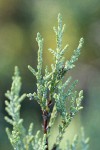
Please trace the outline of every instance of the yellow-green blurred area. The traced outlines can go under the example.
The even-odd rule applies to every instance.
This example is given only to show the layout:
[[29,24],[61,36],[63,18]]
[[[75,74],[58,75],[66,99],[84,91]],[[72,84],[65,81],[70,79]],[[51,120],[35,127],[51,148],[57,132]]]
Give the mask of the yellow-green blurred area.
[[[77,46],[80,38],[84,36],[85,42],[79,60],[76,64],[76,68],[75,68],[66,75],[67,78],[69,75],[73,76],[73,79],[79,79],[78,90],[84,89],[84,97],[83,104],[84,108],[79,115],[76,116],[74,120],[68,128],[64,137],[65,141],[68,139],[72,140],[75,134],[80,134],[80,130],[81,126],[84,126],[86,135],[90,137],[90,150],[100,150],[100,0],[0,0],[0,150],[13,150],[8,140],[5,130],[6,126],[11,127],[4,121],[4,115],[7,115],[4,108],[5,107],[4,102],[5,98],[4,94],[6,90],[10,88],[11,82],[11,77],[13,74],[14,67],[15,65],[19,66],[22,78],[22,93],[24,92],[28,93],[31,92],[36,91],[36,81],[32,74],[28,71],[27,66],[29,64],[36,68],[37,62],[37,53],[38,47],[35,39],[37,31],[41,33],[44,39],[43,64],[43,70],[47,64],[50,68],[50,65],[53,61],[53,56],[48,52],[48,48],[56,49],[56,44],[55,35],[52,29],[53,25],[57,26],[57,16],[60,11],[61,15],[62,13],[63,21],[66,25],[66,27],[63,39],[63,47],[65,44],[69,44],[69,49],[65,55],[66,59],[69,59],[73,51]],[[30,122],[34,121],[34,134],[38,129],[42,129],[42,119],[40,107],[38,106],[36,102],[26,99],[22,104],[21,115],[24,119],[24,124],[27,129]],[[58,121],[52,130],[52,137],[51,144],[55,138]]]

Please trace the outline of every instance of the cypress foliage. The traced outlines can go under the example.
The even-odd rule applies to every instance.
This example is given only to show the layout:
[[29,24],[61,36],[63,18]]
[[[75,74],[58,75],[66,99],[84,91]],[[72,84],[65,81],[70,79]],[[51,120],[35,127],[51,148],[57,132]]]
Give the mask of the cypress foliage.
[[[63,140],[63,136],[67,127],[69,126],[74,116],[83,108],[81,104],[83,97],[83,91],[76,91],[75,88],[78,82],[78,80],[72,81],[72,77],[68,77],[64,83],[65,78],[65,74],[74,67],[75,67],[75,63],[78,59],[80,55],[81,48],[84,42],[83,38],[80,39],[78,47],[74,50],[73,54],[70,59],[71,60],[65,60],[64,54],[67,49],[68,49],[68,45],[66,45],[63,49],[62,44],[62,39],[64,31],[65,25],[62,24],[62,17],[60,13],[58,16],[58,27],[53,28],[56,35],[56,49],[54,50],[50,48],[48,49],[53,55],[55,62],[51,66],[51,73],[48,69],[48,67],[45,68],[45,73],[43,77],[42,72],[43,61],[42,58],[43,50],[43,39],[40,33],[37,33],[36,41],[37,41],[39,49],[38,50],[38,59],[37,70],[36,70],[29,65],[28,68],[36,78],[37,82],[37,91],[32,93],[20,95],[21,85],[21,78],[19,74],[19,70],[18,67],[15,67],[14,75],[12,79],[12,83],[11,88],[10,90],[6,92],[5,96],[9,99],[5,101],[6,108],[5,108],[9,116],[6,116],[5,119],[8,123],[12,125],[13,128],[11,132],[9,128],[6,129],[9,140],[12,145],[14,150],[49,150],[49,142],[48,140],[51,133],[51,127],[53,126],[58,114],[61,118],[61,123],[59,123],[58,128],[59,132],[57,136],[53,146],[50,150],[58,150],[62,149],[60,146],[61,141]],[[39,135],[40,135],[40,131],[37,131],[36,135],[33,135],[33,124],[32,122],[29,126],[29,130],[27,131],[23,125],[23,119],[20,118],[20,113],[21,103],[25,98],[26,96],[36,101],[40,106],[42,111],[43,123],[43,130],[44,132],[42,140]],[[71,145],[68,141],[67,147],[65,147],[65,150],[77,150],[78,138],[76,135]],[[88,150],[88,137],[86,140],[85,138],[83,130],[82,129],[81,150]],[[70,98],[70,104],[69,108],[66,107],[69,100]],[[66,92],[66,86],[68,90]]]

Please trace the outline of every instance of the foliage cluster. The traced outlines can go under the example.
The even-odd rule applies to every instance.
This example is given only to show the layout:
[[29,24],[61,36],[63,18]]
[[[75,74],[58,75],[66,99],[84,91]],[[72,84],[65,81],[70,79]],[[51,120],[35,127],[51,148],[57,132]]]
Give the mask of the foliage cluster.
[[[58,27],[53,28],[56,35],[56,44],[57,46],[55,50],[51,49],[50,47],[49,51],[53,54],[54,60],[54,64],[51,65],[51,73],[49,70],[47,66],[46,66],[44,75],[42,75],[43,59],[42,61],[43,47],[43,39],[39,32],[38,34],[37,32],[37,36],[36,40],[38,44],[39,49],[38,50],[38,59],[37,70],[35,70],[30,66],[28,66],[29,69],[36,78],[37,80],[37,91],[32,93],[20,95],[21,85],[21,78],[19,74],[19,70],[18,67],[15,67],[14,75],[12,79],[13,80],[12,85],[10,90],[6,92],[6,96],[8,100],[5,101],[6,106],[6,110],[9,115],[5,117],[6,121],[10,124],[11,124],[13,128],[11,132],[9,128],[6,129],[10,142],[12,145],[14,150],[46,150],[50,149],[49,142],[49,137],[51,134],[51,129],[58,115],[61,119],[61,121],[58,126],[59,133],[58,134],[51,150],[58,150],[62,149],[60,146],[61,141],[63,140],[63,136],[67,127],[71,124],[70,123],[75,115],[82,109],[81,103],[83,98],[83,91],[76,91],[75,88],[77,84],[78,80],[72,81],[72,77],[68,77],[68,79],[65,79],[65,74],[75,66],[74,62],[75,63],[78,59],[83,42],[83,38],[80,39],[78,47],[76,49],[70,59],[66,61],[64,55],[65,51],[69,48],[67,44],[63,49],[62,46],[62,39],[65,26],[65,25],[62,24],[62,18],[60,14],[58,16]],[[20,114],[21,102],[26,98],[24,97],[29,97],[29,99],[37,101],[37,102],[40,106],[43,119],[43,134],[44,132],[42,139],[39,135],[40,131],[38,131],[34,136],[33,133],[33,123],[30,124],[27,132],[25,128],[23,125],[23,119],[21,119]],[[75,137],[72,144],[68,143],[64,150],[76,150],[77,148],[78,138],[76,135]],[[89,138],[85,139],[84,133],[82,130],[81,149],[83,150],[87,150],[88,148],[88,139]],[[70,103],[69,107],[67,108],[67,103]],[[66,90],[67,87],[67,92]]]

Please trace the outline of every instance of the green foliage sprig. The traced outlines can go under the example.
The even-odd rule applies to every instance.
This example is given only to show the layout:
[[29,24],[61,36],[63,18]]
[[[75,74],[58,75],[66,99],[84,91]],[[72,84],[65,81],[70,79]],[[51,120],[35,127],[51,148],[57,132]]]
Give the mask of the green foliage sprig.
[[[25,99],[26,95],[26,94],[21,95],[23,96],[19,96],[21,87],[21,77],[19,76],[19,72],[18,67],[15,67],[14,75],[12,79],[13,79],[12,86],[11,85],[11,90],[6,93],[5,95],[9,100],[10,101],[6,100],[5,102],[6,106],[6,110],[9,115],[9,118],[7,115],[5,118],[6,121],[13,126],[13,128],[11,132],[8,127],[7,129],[6,127],[6,131],[9,139],[12,145],[14,150],[34,150],[38,149],[40,150],[44,150],[46,147],[45,140],[46,142],[46,138],[45,134],[43,140],[40,138],[39,137],[40,130],[39,132],[38,130],[35,136],[33,136],[33,123],[30,124],[28,131],[27,132],[23,125],[23,119],[20,118],[20,114],[21,102]],[[41,148],[40,146],[41,144]]]
[[[60,14],[58,16],[58,27],[53,28],[56,35],[56,49],[54,50],[50,48],[49,50],[53,55],[55,62],[51,66],[51,73],[48,69],[48,67],[45,68],[45,73],[46,74],[42,75],[42,70],[43,62],[42,58],[43,48],[43,39],[39,32],[38,34],[37,32],[36,42],[37,41],[39,49],[38,50],[38,59],[37,70],[36,70],[30,66],[28,66],[29,69],[36,78],[37,80],[37,91],[32,93],[26,94],[21,95],[23,96],[19,96],[21,87],[21,77],[19,76],[19,72],[18,67],[15,67],[15,70],[13,78],[12,86],[10,91],[7,91],[6,96],[9,100],[5,100],[6,108],[7,113],[8,111],[9,117],[5,117],[6,121],[12,125],[13,127],[12,131],[11,131],[7,128],[6,130],[10,141],[14,149],[15,150],[48,150],[49,148],[49,144],[48,140],[51,133],[51,128],[54,124],[55,120],[59,114],[60,118],[61,116],[61,123],[59,123],[58,128],[59,132],[57,136],[53,146],[51,149],[54,150],[59,150],[60,148],[60,144],[63,139],[63,136],[67,127],[68,127],[74,116],[82,109],[81,102],[83,98],[83,91],[78,92],[75,90],[78,80],[72,81],[72,77],[69,77],[64,83],[65,74],[74,67],[76,67],[74,63],[78,60],[83,42],[83,38],[80,39],[78,47],[76,49],[70,59],[71,60],[65,60],[64,54],[68,47],[68,45],[66,45],[63,49],[62,46],[62,39],[64,31],[65,25],[62,24],[62,18]],[[31,123],[29,127],[29,130],[27,132],[23,125],[23,121],[20,117],[20,113],[21,103],[25,98],[26,96],[37,101],[42,111],[43,123],[43,130],[44,132],[43,137],[43,141],[39,136],[39,132],[41,131],[37,131],[36,135],[33,135],[32,130],[33,132],[33,124]],[[66,150],[75,150],[76,148],[77,138],[75,138],[71,146]],[[87,145],[88,141],[83,138],[82,142],[83,148],[82,146],[82,150],[87,150],[88,146]],[[67,108],[67,103],[69,100],[70,104],[69,108]],[[66,86],[68,90],[66,92]]]

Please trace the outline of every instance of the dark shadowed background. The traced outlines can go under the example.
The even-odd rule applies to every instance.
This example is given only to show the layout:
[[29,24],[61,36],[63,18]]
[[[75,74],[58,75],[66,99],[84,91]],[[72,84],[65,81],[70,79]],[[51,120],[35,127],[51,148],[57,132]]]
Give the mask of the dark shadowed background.
[[[84,108],[78,116],[74,120],[65,135],[65,138],[72,140],[73,135],[80,132],[80,127],[84,125],[86,135],[90,137],[90,150],[100,150],[100,86],[100,0],[62,0],[0,0],[0,150],[12,150],[5,131],[5,127],[9,126],[4,119],[4,115],[7,115],[4,108],[4,102],[5,98],[4,94],[6,90],[10,88],[11,82],[11,77],[13,74],[14,67],[15,65],[19,66],[22,78],[22,93],[24,92],[28,93],[31,92],[36,91],[36,81],[32,74],[28,71],[27,66],[29,64],[36,68],[37,62],[37,52],[38,48],[35,39],[37,31],[41,33],[44,39],[44,48],[43,57],[44,59],[43,64],[43,68],[45,68],[45,65],[49,65],[53,62],[52,55],[48,52],[48,48],[55,48],[55,36],[52,27],[57,24],[57,16],[60,11],[63,17],[63,21],[66,25],[63,44],[69,43],[69,50],[66,55],[66,59],[70,57],[73,50],[77,47],[80,37],[84,37],[85,41],[79,61],[76,63],[76,67],[69,74],[73,76],[73,78],[79,80],[78,89],[84,89],[84,97],[83,104]],[[33,101],[29,101],[27,98],[22,104],[21,115],[24,119],[24,124],[26,128],[32,120],[34,123],[34,133],[39,129],[41,129],[42,120],[41,113],[39,106]],[[54,129],[53,134],[56,133],[55,128]],[[54,135],[51,136],[54,137]]]

